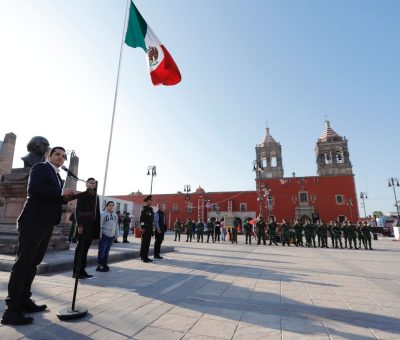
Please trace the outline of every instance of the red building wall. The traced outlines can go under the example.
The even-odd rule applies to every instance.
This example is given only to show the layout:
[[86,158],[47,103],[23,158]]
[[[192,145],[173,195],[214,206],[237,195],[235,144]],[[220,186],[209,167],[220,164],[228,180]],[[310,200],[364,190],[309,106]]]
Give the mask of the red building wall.
[[[293,177],[289,178],[260,180],[259,184],[268,186],[271,190],[270,194],[274,201],[267,214],[266,205],[266,197],[264,196],[261,202],[261,212],[263,216],[274,215],[279,223],[284,218],[292,220],[296,217],[296,206],[302,205],[311,207],[315,211],[323,221],[338,220],[340,215],[349,220],[356,221],[359,217],[357,198],[355,187],[354,176],[313,176],[311,177]],[[211,207],[207,208],[207,201],[210,205],[218,204],[222,217],[228,213],[245,215],[258,216],[260,212],[257,197],[259,196],[258,191],[207,192],[199,189],[194,193],[189,194],[190,200],[186,202],[184,193],[166,194],[153,194],[153,205],[160,203],[166,205],[166,214],[168,223],[171,227],[178,216],[182,221],[188,218],[197,220],[199,216],[206,220]],[[123,196],[114,196],[142,205],[145,195],[127,195]],[[307,192],[308,201],[300,203],[300,192]],[[247,203],[247,212],[240,212],[240,207],[240,203]],[[337,204],[336,199],[337,194],[343,197],[342,204]],[[192,212],[187,212],[187,202],[192,203],[193,207]],[[173,210],[176,203],[177,211]],[[347,204],[351,201],[352,205]]]

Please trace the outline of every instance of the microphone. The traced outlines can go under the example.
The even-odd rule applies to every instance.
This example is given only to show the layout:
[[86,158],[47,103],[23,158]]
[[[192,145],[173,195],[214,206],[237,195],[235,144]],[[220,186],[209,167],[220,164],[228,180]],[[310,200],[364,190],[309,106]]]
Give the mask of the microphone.
[[63,166],[65,165],[61,166],[61,170],[62,169],[67,172],[67,175],[72,178],[76,180],[80,180],[76,175],[65,166]]

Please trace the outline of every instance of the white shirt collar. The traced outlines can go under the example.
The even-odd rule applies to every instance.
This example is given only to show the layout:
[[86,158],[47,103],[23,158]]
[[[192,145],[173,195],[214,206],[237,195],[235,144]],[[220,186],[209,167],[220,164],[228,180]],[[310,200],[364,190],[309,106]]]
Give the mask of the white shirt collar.
[[52,168],[53,168],[57,175],[60,171],[59,168],[53,165],[50,161],[46,161],[46,163],[50,164]]

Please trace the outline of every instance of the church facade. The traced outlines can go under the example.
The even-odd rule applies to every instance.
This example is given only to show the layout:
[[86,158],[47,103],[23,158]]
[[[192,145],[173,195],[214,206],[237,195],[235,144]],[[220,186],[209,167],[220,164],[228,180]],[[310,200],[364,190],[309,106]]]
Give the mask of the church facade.
[[[179,192],[171,194],[153,194],[153,204],[163,204],[165,208],[168,226],[172,227],[177,217],[182,221],[188,218],[192,220],[215,218],[236,218],[240,224],[248,217],[255,218],[259,215],[266,217],[274,216],[278,223],[285,218],[291,222],[296,218],[301,220],[310,219],[315,221],[320,219],[327,223],[332,220],[341,221],[347,220],[358,221],[359,215],[354,176],[349,156],[348,143],[347,139],[341,136],[332,129],[329,121],[326,120],[324,129],[316,144],[315,151],[317,166],[317,176],[296,177],[294,173],[291,177],[284,177],[281,145],[272,137],[268,127],[261,142],[255,147],[256,159],[253,165],[255,176],[255,191],[208,192],[199,186],[194,192],[185,193]],[[138,205],[143,205],[144,194],[137,192],[129,195],[118,196],[114,197],[131,201]],[[134,216],[134,224],[138,225],[139,216]]]

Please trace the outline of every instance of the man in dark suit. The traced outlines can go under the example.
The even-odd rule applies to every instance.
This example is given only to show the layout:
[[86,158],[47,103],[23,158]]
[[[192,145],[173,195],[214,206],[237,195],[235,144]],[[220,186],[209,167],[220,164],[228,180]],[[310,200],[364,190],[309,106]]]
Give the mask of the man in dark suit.
[[142,209],[140,217],[140,222],[142,235],[141,240],[140,256],[142,261],[146,263],[153,261],[148,257],[151,240],[153,232],[154,212],[152,206],[152,196],[150,195],[143,200],[147,203]]
[[99,199],[96,193],[96,180],[93,178],[89,178],[86,182],[86,188],[88,189],[77,198],[76,214],[77,222],[77,230],[76,235],[78,242],[75,251],[73,273],[74,279],[77,275],[79,279],[84,279],[92,277],[92,275],[88,274],[85,269],[86,268],[87,256],[91,243],[93,239],[99,239],[100,235],[100,214]]
[[37,271],[37,267],[41,262],[45,254],[54,226],[60,223],[62,208],[62,204],[72,198],[74,191],[66,189],[63,192],[63,182],[59,174],[59,169],[64,163],[66,156],[64,147],[54,147],[50,151],[47,161],[35,164],[30,171],[27,192],[27,198],[18,220],[18,248],[15,262],[12,268],[8,286],[8,295],[6,299],[7,307],[2,317],[1,323],[17,325],[33,323],[33,318],[25,316],[24,312],[32,313],[46,310],[47,305],[37,305],[31,298],[31,286]]

